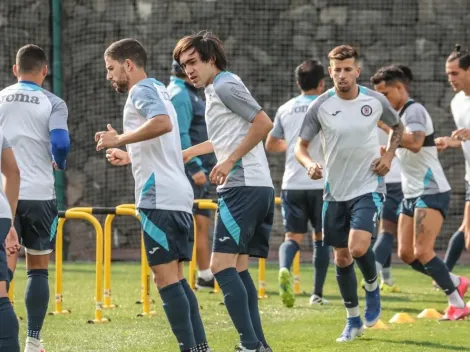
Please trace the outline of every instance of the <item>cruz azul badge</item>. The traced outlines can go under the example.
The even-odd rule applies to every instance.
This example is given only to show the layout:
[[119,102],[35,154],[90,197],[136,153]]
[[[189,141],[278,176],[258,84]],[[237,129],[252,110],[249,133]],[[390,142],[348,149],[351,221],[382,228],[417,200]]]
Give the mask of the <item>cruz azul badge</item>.
[[363,107],[362,105],[361,111],[362,115],[366,116],[370,116],[372,113],[372,108],[368,105],[364,105]]

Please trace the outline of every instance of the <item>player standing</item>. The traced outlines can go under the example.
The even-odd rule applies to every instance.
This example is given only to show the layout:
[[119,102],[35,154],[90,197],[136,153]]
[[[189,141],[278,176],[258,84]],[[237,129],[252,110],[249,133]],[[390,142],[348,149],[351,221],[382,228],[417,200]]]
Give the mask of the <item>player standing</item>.
[[[182,148],[185,149],[208,140],[207,129],[205,119],[205,102],[199,95],[198,90],[191,83],[177,62],[173,60],[172,67],[172,75],[170,78],[170,83],[167,88],[173,105],[177,114]],[[210,252],[208,240],[208,236],[211,219],[211,211],[207,209],[199,209],[195,204],[193,211],[197,231],[196,244],[196,258],[199,271],[198,273],[197,286],[199,289],[210,288],[214,288],[214,277],[210,269]],[[209,199],[211,187],[208,177],[213,167],[216,163],[215,154],[211,153],[193,159],[185,165],[185,171],[193,189],[195,199]]]
[[[307,170],[308,176],[313,179],[323,178],[323,167],[310,156],[308,149],[310,143],[317,134],[321,133],[326,166],[323,211],[323,224],[324,244],[334,246],[334,251],[338,285],[347,311],[347,324],[337,342],[350,341],[363,333],[363,325],[358,304],[357,281],[354,269],[354,258],[365,278],[366,303],[364,315],[366,326],[373,327],[381,316],[380,291],[378,287],[374,253],[370,245],[372,236],[376,233],[376,221],[381,210],[385,185],[383,177],[390,169],[394,153],[400,142],[403,128],[394,110],[383,96],[356,83],[360,73],[357,49],[347,45],[342,45],[333,49],[328,55],[330,62],[329,72],[335,86],[317,98],[309,107],[297,142],[295,153],[298,160]],[[381,158],[379,149],[377,123],[380,119],[392,128],[387,149]]]
[[[280,293],[283,303],[288,307],[293,307],[295,299],[290,269],[296,254],[299,250],[304,235],[308,230],[308,222],[310,221],[314,231],[312,238],[314,243],[313,264],[315,269],[314,288],[309,304],[322,304],[327,302],[323,297],[323,288],[330,260],[330,248],[323,245],[321,224],[323,197],[323,180],[311,180],[305,173],[304,169],[295,158],[294,149],[307,109],[311,102],[324,92],[324,66],[316,60],[306,60],[295,69],[295,76],[297,85],[301,91],[300,95],[290,100],[279,108],[275,116],[274,127],[267,138],[265,147],[268,152],[286,152],[285,167],[281,194],[284,225],[286,233],[285,240],[279,249],[279,283]],[[309,147],[309,154],[323,165],[324,163],[321,148],[320,135],[317,135]]]
[[[13,71],[19,82],[0,91],[0,125],[12,146],[21,174],[20,190],[14,225],[26,253],[26,264],[28,280],[26,287],[25,299],[28,321],[28,328],[25,352],[35,352],[44,351],[39,337],[47,311],[49,300],[48,266],[50,254],[53,252],[58,221],[58,212],[56,204],[53,170],[53,164],[56,169],[64,169],[70,144],[67,122],[68,116],[67,106],[63,100],[41,87],[48,72],[47,60],[44,50],[37,46],[30,44],[19,49]],[[11,279],[16,266],[17,255],[9,256],[9,265]]]
[[[463,298],[469,284],[468,279],[451,274],[448,268],[436,254],[434,248],[436,239],[439,234],[448,209],[450,198],[450,187],[438,158],[436,146],[434,140],[434,130],[432,121],[430,116],[424,107],[410,98],[407,88],[408,77],[399,66],[393,65],[378,70],[371,79],[376,90],[384,94],[396,110],[400,112],[401,120],[406,129],[399,148],[396,153],[401,167],[404,198],[401,205],[398,230],[398,253],[400,258],[415,270],[433,278],[447,295],[449,306],[443,320],[455,320],[463,318],[470,313],[470,309],[465,305]],[[390,130],[387,126],[379,125],[387,134]]]
[[[193,228],[192,214],[193,192],[184,172],[181,145],[176,114],[165,86],[160,82],[152,78],[148,78],[145,70],[147,55],[142,45],[135,39],[123,39],[112,44],[106,49],[104,56],[107,72],[107,78],[118,93],[128,93],[123,117],[124,133],[120,135],[108,124],[108,131],[96,133],[97,150],[108,148],[106,156],[113,165],[125,165],[131,163],[135,182],[135,201],[141,220],[148,263],[154,275],[154,279],[162,300],[164,309],[173,332],[177,339],[181,351],[200,352],[209,351],[196,297],[184,278],[183,271],[183,261],[191,261]],[[128,153],[116,148],[126,146]]]
[[185,161],[215,151],[218,162],[210,174],[210,181],[216,184],[219,198],[211,262],[211,268],[222,290],[226,307],[236,328],[240,335],[239,351],[271,351],[264,336],[259,313],[257,291],[248,270],[248,256],[264,258],[268,257],[270,232],[273,223],[274,207],[274,191],[267,160],[262,141],[272,128],[273,124],[270,119],[254,99],[239,77],[226,71],[227,61],[220,39],[207,32],[202,32],[182,38],[176,45],[173,56],[196,87],[204,87],[206,98],[206,118],[209,140],[185,150],[184,155]]

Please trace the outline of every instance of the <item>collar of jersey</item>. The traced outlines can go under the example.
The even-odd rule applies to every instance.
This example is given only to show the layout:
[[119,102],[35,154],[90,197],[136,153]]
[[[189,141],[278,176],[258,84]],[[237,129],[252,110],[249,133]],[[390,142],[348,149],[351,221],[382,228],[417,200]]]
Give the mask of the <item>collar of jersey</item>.
[[22,80],[17,83],[19,83],[33,85],[39,87],[40,87],[37,83],[30,81],[24,80]]

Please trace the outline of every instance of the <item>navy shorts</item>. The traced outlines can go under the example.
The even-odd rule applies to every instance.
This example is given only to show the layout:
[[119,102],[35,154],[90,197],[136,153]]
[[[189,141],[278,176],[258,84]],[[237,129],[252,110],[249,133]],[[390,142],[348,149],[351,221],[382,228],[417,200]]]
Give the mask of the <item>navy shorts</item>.
[[142,228],[144,235],[144,242],[147,259],[150,266],[165,264],[176,260],[180,261],[190,261],[192,257],[192,253],[194,244],[194,232],[192,214],[182,211],[138,208],[141,219]]
[[414,217],[414,212],[416,208],[428,208],[437,210],[441,212],[444,219],[447,214],[449,206],[451,191],[446,192],[428,195],[423,195],[418,197],[403,199],[400,211],[401,213],[410,217]]
[[269,239],[274,217],[274,189],[270,187],[254,187],[242,186],[225,189],[218,193],[219,201],[218,199],[217,219],[215,225],[215,231],[213,241],[213,252],[239,254],[247,254],[252,257],[267,258],[269,251]]
[[18,203],[14,224],[16,230],[21,244],[26,248],[26,252],[33,255],[43,255],[51,253],[54,249],[58,222],[58,213],[56,200],[49,200],[45,201],[37,200],[19,200]]
[[5,249],[4,245],[6,237],[8,234],[11,227],[11,219],[5,218],[0,218],[0,282],[3,281],[9,282],[7,259],[6,249]]
[[400,212],[400,205],[404,197],[403,195],[401,183],[387,183],[386,186],[386,190],[387,192],[383,206],[381,217],[382,219],[389,220],[397,225]]
[[470,201],[470,185],[467,181],[466,183],[466,186],[465,201]]
[[[210,199],[211,195],[210,193],[212,185],[211,184],[209,180],[209,177],[206,173],[207,180],[205,184],[203,185],[197,185],[195,184],[193,179],[189,173],[185,173],[192,187],[194,195],[194,199]],[[196,215],[202,215],[207,217],[211,217],[211,210],[207,209],[199,209],[196,204],[193,207],[193,214]]]
[[369,193],[346,201],[324,201],[323,206],[323,241],[324,245],[329,245],[338,248],[348,248],[349,233],[351,229],[367,231],[374,237],[376,233],[377,220],[383,207],[384,194],[378,193]]
[[322,232],[322,218],[323,190],[282,190],[281,194],[283,222],[284,226],[286,232],[301,233],[306,233],[308,230],[308,222],[309,220],[316,234]]

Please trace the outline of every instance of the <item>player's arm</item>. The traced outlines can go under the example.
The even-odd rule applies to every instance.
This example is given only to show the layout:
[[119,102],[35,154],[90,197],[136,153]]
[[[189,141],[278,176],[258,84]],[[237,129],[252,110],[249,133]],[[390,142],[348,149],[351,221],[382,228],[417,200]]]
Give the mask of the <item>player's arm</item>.
[[67,122],[68,118],[68,110],[64,101],[54,96],[49,99],[51,99],[52,109],[49,121],[49,129],[51,146],[51,150],[53,158],[54,166],[57,169],[64,170],[66,166],[66,159],[70,149],[70,139]]
[[274,124],[273,128],[266,139],[265,146],[266,151],[274,153],[279,153],[287,151],[287,144],[284,138],[284,133],[280,117],[279,109],[274,120]]
[[439,151],[443,151],[448,148],[457,148],[461,147],[461,141],[458,139],[447,136],[443,136],[445,137],[439,137],[435,139],[435,143],[438,150]]
[[210,140],[207,140],[207,141],[200,143],[189,148],[184,150],[183,153],[183,159],[184,163],[187,163],[194,158],[201,155],[212,153],[214,152],[214,149],[212,144]]
[[10,206],[12,214],[12,220],[15,217],[19,194],[20,178],[20,172],[12,149],[5,137],[4,136],[2,147],[1,163],[2,167],[2,173],[4,177],[4,188],[5,194]]
[[313,179],[319,179],[323,177],[322,167],[321,164],[313,160],[310,155],[308,149],[309,145],[314,138],[321,130],[321,125],[318,116],[319,104],[317,100],[314,103],[310,105],[305,116],[305,118],[298,137],[294,151],[296,158],[301,165],[306,168],[308,176]]
[[[412,130],[409,128],[421,128],[413,125],[410,127],[407,124],[406,129],[404,129],[401,141],[399,145],[415,153],[419,152],[424,143],[425,135],[424,130]],[[387,134],[393,133],[393,129],[385,125],[381,127]]]
[[118,139],[116,147],[120,147],[129,144],[137,143],[158,137],[163,135],[172,131],[173,125],[169,116],[166,114],[164,115],[156,115],[149,118],[145,123],[135,130],[131,131],[118,135]]

